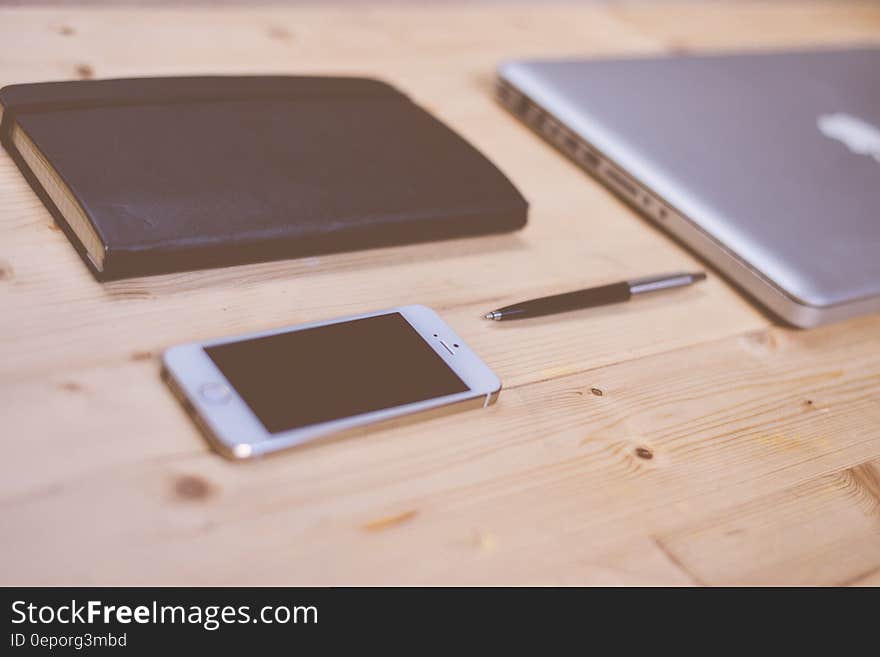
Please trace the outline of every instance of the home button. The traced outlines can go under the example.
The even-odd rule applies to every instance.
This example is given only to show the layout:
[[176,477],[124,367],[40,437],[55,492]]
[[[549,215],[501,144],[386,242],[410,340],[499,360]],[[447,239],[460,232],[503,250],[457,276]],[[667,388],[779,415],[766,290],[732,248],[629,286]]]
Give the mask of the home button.
[[213,404],[223,404],[228,402],[231,398],[231,393],[228,387],[222,383],[214,382],[209,382],[200,386],[199,393],[202,399],[207,402]]

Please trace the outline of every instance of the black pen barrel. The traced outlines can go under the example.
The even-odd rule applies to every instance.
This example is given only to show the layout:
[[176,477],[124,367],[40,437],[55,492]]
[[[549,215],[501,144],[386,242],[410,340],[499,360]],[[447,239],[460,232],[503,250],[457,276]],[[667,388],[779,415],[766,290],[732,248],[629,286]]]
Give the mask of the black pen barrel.
[[629,282],[620,282],[603,286],[545,297],[501,308],[496,311],[502,314],[503,319],[517,319],[598,306],[627,301],[631,298]]

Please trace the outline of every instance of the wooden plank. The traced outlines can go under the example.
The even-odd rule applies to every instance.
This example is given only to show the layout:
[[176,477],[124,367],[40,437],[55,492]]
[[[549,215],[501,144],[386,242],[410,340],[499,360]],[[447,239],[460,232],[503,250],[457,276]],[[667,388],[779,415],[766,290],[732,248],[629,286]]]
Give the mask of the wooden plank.
[[875,587],[880,586],[880,566],[879,566],[864,574],[862,577],[850,582],[850,586],[867,587]]
[[[646,256],[638,263],[608,257],[616,242],[608,229],[608,246],[599,248],[590,238],[590,225],[602,222],[594,216],[580,226],[537,210],[532,219],[535,226],[518,235],[454,241],[428,247],[416,246],[160,277],[100,285],[91,280],[62,235],[50,241],[45,216],[33,223],[28,247],[20,242],[3,254],[8,274],[0,284],[0,303],[16,311],[0,318],[0,330],[8,339],[0,348],[0,381],[20,381],[69,369],[122,362],[136,352],[155,352],[176,343],[409,303],[426,303],[438,309],[500,373],[508,386],[548,377],[548,373],[602,364],[765,326],[766,320],[719,279],[677,294],[674,300],[656,297],[615,309],[599,309],[516,327],[488,325],[480,318],[487,310],[519,299],[655,271],[699,268],[699,264],[679,247],[641,226],[627,226],[630,246]],[[557,239],[542,239],[540,222],[555,223],[561,232]],[[622,211],[606,198],[608,220]],[[651,325],[650,339],[645,340],[644,327]]]
[[874,3],[848,3],[845,9],[843,3],[823,2],[799,2],[796,7],[782,3],[735,2],[713,7],[700,6],[696,3],[681,4],[672,11],[666,3],[654,3],[650,6],[637,6],[622,4],[614,9],[614,16],[641,33],[655,38],[669,50],[678,54],[706,50],[781,49],[801,46],[805,44],[830,46],[858,42],[865,44],[880,42],[880,12]]
[[[401,428],[238,466],[206,453],[171,455],[99,470],[68,479],[55,473],[55,485],[3,503],[2,581],[176,582],[231,583],[452,582],[473,583],[550,581],[574,572],[606,582],[583,564],[607,563],[633,542],[667,534],[720,513],[880,457],[880,405],[875,392],[880,381],[880,334],[876,316],[813,332],[772,330],[661,354],[505,391],[494,408],[429,421],[419,429]],[[162,413],[157,399],[142,426],[132,427],[132,442],[151,435],[160,441],[174,403],[169,399]],[[859,535],[861,511],[839,516],[834,535]],[[793,565],[779,574],[781,580],[799,574]],[[681,548],[676,542],[666,554],[673,563]],[[731,556],[719,550],[711,556],[722,564]],[[97,370],[110,382],[118,379],[112,371]],[[63,546],[50,538],[65,535]],[[845,329],[847,341],[835,339]]]
[[748,584],[845,585],[862,581],[880,568],[880,462],[874,461],[819,477],[725,511],[692,527],[679,530],[659,539],[679,564],[701,582],[712,584]]

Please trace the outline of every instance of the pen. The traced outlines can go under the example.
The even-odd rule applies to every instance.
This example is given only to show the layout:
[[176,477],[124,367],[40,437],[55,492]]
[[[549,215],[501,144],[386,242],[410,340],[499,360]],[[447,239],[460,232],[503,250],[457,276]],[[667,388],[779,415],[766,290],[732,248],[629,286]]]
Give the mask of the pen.
[[593,307],[627,301],[633,296],[651,292],[686,286],[705,279],[707,275],[703,272],[691,273],[679,272],[624,281],[607,285],[534,299],[503,307],[487,313],[483,318],[497,321],[513,319],[522,319]]

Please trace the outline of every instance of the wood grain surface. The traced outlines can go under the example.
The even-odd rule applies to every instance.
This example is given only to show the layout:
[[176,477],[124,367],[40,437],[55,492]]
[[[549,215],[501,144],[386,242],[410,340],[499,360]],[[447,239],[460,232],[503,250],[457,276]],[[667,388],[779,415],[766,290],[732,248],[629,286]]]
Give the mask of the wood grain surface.
[[[7,9],[0,11],[0,84],[75,78],[214,73],[362,74],[387,78],[472,141],[507,173],[532,203],[529,227],[514,234],[96,284],[5,153],[0,164],[0,584],[869,584],[880,584],[880,315],[810,331],[781,328],[715,274],[703,285],[622,305],[505,325],[482,322],[485,310],[527,297],[702,264],[507,116],[491,99],[492,72],[499,60],[510,56],[655,54],[880,42],[880,8],[864,3],[790,4],[651,4],[643,5],[214,9]],[[239,465],[214,455],[159,379],[157,355],[174,344],[408,303],[423,303],[436,308],[498,373],[506,385],[497,405]]]

